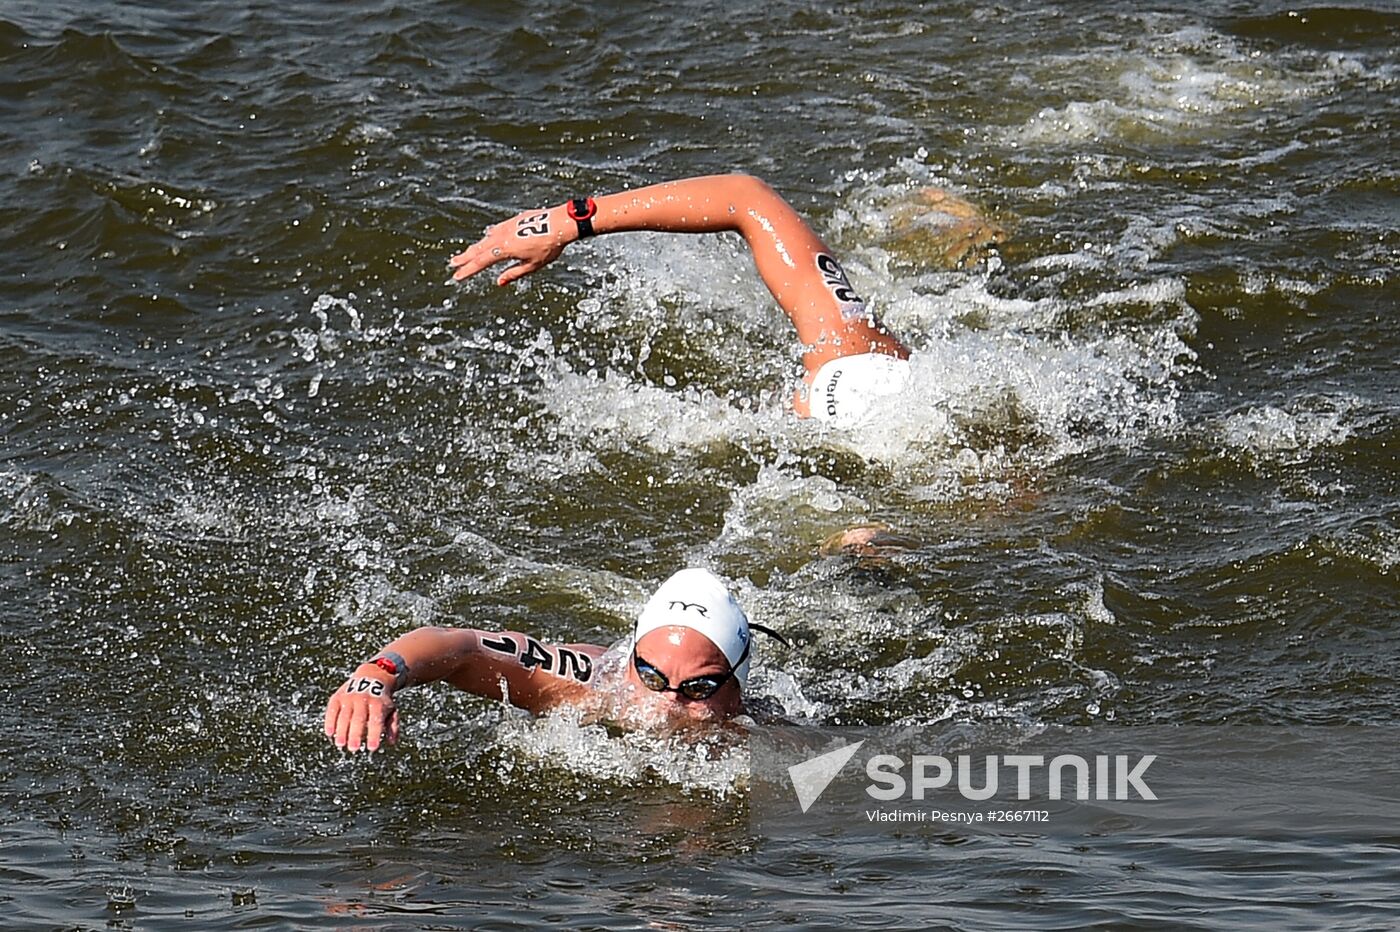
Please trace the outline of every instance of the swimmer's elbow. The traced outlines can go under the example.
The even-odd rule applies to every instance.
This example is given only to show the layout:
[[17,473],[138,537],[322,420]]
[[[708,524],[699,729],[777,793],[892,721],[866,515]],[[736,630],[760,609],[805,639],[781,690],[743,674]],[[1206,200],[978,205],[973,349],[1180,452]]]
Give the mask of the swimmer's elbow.
[[739,172],[727,175],[726,178],[737,201],[750,204],[760,199],[778,196],[773,188],[763,180],[751,174]]
[[743,173],[724,176],[728,184],[727,198],[735,217],[735,226],[753,247],[756,243],[755,237],[765,233],[771,234],[775,224],[785,224],[796,215],[790,205],[768,184],[758,177]]
[[437,626],[424,626],[417,629],[407,637],[419,638],[425,661],[438,673],[447,675],[468,665],[474,657],[480,654],[480,638],[483,633],[475,629]]

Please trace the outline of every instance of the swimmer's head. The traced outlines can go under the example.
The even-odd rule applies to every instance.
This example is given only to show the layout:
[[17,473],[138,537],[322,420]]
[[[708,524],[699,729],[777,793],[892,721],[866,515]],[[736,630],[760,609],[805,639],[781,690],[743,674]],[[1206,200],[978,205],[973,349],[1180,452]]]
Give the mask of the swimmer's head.
[[638,619],[631,644],[628,677],[649,691],[671,696],[683,704],[737,710],[739,695],[747,679],[750,665],[751,632],[747,617],[725,585],[708,570],[693,568],[674,573],[652,596]]
[[808,401],[811,417],[838,427],[850,427],[859,425],[877,413],[881,398],[898,393],[903,390],[910,377],[910,363],[905,359],[882,353],[866,353],[835,358],[823,364],[812,379],[808,391]]

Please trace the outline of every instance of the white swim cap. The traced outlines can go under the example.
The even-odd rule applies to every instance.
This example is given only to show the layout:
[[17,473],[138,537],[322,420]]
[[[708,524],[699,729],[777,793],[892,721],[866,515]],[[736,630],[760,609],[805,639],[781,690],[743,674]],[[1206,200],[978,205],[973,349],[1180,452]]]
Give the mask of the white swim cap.
[[896,394],[904,388],[910,376],[910,366],[908,360],[882,353],[867,353],[836,358],[823,364],[811,382],[809,400],[810,413],[813,418],[841,427],[855,426],[872,414],[880,397]]
[[653,594],[638,619],[633,638],[633,647],[647,633],[666,626],[680,626],[698,631],[719,648],[734,668],[735,676],[743,686],[751,664],[748,652],[751,634],[747,617],[724,583],[707,569],[689,568],[675,573]]

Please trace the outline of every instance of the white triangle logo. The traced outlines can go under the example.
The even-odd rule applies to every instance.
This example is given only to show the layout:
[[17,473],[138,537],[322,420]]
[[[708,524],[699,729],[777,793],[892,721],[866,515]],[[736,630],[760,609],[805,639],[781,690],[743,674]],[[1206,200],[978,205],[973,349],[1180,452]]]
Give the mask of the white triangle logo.
[[864,743],[864,739],[789,767],[788,771],[803,814],[815,803],[831,782]]

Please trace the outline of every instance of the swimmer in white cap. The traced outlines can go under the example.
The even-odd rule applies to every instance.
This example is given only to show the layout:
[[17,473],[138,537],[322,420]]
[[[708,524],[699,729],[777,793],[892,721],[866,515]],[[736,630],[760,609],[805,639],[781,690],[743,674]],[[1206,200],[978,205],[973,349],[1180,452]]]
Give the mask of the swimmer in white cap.
[[385,738],[397,743],[401,723],[394,698],[400,689],[443,680],[464,691],[504,701],[537,714],[562,706],[596,707],[600,688],[613,690],[608,698],[625,712],[624,720],[723,722],[744,710],[744,692],[752,656],[752,631],[768,629],[751,623],[724,583],[707,570],[692,568],[675,573],[653,594],[636,622],[620,677],[604,684],[600,669],[607,648],[589,644],[546,644],[517,631],[495,632],[462,628],[421,627],[397,639],[359,667],[331,697],[325,712],[325,734],[346,751],[377,750]]
[[840,426],[853,426],[878,413],[879,398],[900,391],[908,378],[908,348],[878,321],[853,288],[836,257],[793,208],[762,181],[747,175],[731,174],[691,178],[614,194],[574,199],[555,207],[524,212],[490,228],[482,239],[451,259],[455,279],[460,281],[502,262],[512,262],[496,279],[501,286],[530,274],[556,259],[571,242],[594,235],[640,230],[690,233],[739,232],[748,243],[761,278],[791,320],[804,347],[804,378],[793,399],[794,412]]

